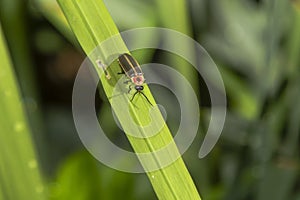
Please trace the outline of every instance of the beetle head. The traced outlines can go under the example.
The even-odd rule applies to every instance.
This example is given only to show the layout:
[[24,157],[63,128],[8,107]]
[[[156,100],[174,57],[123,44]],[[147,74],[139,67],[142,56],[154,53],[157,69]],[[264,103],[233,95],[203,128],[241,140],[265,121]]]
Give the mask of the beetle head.
[[136,85],[135,88],[139,93],[141,91],[145,88],[141,85]]

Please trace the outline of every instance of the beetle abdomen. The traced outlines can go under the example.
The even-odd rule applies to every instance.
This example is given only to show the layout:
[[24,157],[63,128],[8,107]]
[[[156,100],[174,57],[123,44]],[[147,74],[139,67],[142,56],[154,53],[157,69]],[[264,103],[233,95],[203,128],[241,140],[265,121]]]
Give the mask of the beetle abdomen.
[[143,74],[140,66],[136,60],[130,55],[126,53],[123,54],[121,54],[118,58],[119,64],[120,66],[128,77],[130,78],[135,76]]

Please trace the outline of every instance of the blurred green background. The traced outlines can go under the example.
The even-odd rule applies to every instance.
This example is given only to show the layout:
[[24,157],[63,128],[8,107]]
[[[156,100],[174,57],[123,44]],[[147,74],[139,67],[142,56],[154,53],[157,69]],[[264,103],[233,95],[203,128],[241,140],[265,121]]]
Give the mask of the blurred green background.
[[[197,41],[207,50],[218,66],[226,87],[228,106],[226,122],[221,138],[211,153],[203,159],[198,159],[198,153],[208,123],[210,107],[209,95],[204,82],[193,70],[181,70],[199,93],[201,113],[201,121],[199,133],[192,146],[183,156],[184,160],[203,199],[208,200],[226,199],[235,200],[262,200],[266,199],[279,200],[300,200],[300,165],[299,161],[300,105],[300,1],[264,0],[127,0],[107,0],[105,3],[120,31],[134,28],[152,26],[171,28],[187,34]],[[56,2],[51,0],[0,0],[0,18],[2,30],[13,66],[34,143],[33,147],[38,158],[38,163],[29,163],[29,167],[38,165],[44,186],[35,190],[42,191],[50,200],[139,199],[157,199],[146,175],[122,173],[109,168],[95,160],[85,149],[81,143],[75,129],[72,116],[72,87],[78,68],[85,57],[69,28]],[[96,100],[100,122],[109,133],[108,137],[123,148],[131,150],[127,140],[115,124],[107,100],[101,89]],[[141,63],[156,62],[172,65],[172,59],[165,52],[148,50],[142,57],[137,51],[137,58]],[[158,102],[165,106],[167,111],[173,109],[173,104],[167,99],[160,99],[160,93],[168,94],[169,98],[175,97],[165,88],[150,86]],[[0,160],[0,175],[27,173],[19,170],[23,167],[5,167],[5,159]],[[10,199],[7,191],[7,180],[0,176],[0,199]],[[14,148],[4,141],[9,131],[0,127],[2,151]],[[168,124],[173,133],[180,119],[177,115],[168,117]],[[9,158],[17,160],[12,152]],[[25,186],[27,181],[18,180]],[[10,190],[14,191],[14,185],[10,185]],[[179,71],[181,66],[175,66]],[[5,117],[0,119],[5,123]]]

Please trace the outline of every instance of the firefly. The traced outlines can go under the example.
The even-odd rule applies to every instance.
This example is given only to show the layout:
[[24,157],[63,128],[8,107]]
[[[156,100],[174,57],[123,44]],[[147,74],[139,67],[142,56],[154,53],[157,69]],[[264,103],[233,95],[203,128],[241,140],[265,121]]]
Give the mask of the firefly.
[[[133,101],[137,93],[142,94],[149,103],[151,106],[152,104],[148,98],[143,92],[144,87],[143,85],[145,81],[145,79],[141,68],[138,62],[132,56],[127,53],[123,53],[125,54],[122,54],[118,57],[118,61],[122,71],[120,74],[125,74],[130,80],[132,84],[133,84],[136,91],[131,99],[131,101]],[[132,87],[130,84],[128,93],[131,91]]]

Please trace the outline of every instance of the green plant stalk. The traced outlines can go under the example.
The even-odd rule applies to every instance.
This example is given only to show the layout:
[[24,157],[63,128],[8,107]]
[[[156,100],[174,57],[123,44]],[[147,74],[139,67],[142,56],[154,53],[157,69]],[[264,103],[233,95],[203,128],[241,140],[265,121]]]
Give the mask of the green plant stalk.
[[35,153],[27,120],[24,111],[23,106],[14,74],[4,41],[1,26],[0,27],[0,50],[1,64],[0,77],[1,81],[0,88],[0,108],[1,112],[0,121],[0,190],[0,197],[6,200],[28,199],[33,200],[41,200],[45,198],[44,186],[39,172],[37,159]]
[[[36,7],[48,20],[51,23],[77,48],[80,49],[80,46],[77,41],[64,15],[57,2],[53,0],[35,0],[34,3]],[[157,19],[152,17],[150,12],[149,14],[149,10],[153,10],[153,9],[141,2],[139,8],[139,15],[135,16],[136,21],[132,24],[133,17],[127,17],[129,16],[124,17],[123,13],[121,13],[125,5],[125,9],[129,9],[129,12],[133,12],[136,8],[129,4],[125,1],[119,2],[111,1],[113,2],[106,2],[113,8],[117,8],[116,10],[114,9],[114,13],[121,24],[125,24],[125,28],[136,28],[141,27],[144,23],[144,26],[153,27],[156,25]],[[151,53],[142,51],[136,51],[134,54],[140,59],[141,63],[147,63],[147,61],[151,60],[154,53],[154,49]],[[155,35],[149,38],[150,42],[154,42],[159,43],[159,37]],[[145,40],[145,37],[141,38]]]
[[[158,125],[163,124],[163,128],[154,136],[150,137],[138,138],[128,135],[132,131],[137,131],[128,126],[131,117],[140,125],[147,124],[152,120],[149,117],[149,111],[152,107],[146,102],[144,98],[136,98],[133,104],[129,103],[131,116],[124,113],[124,108],[128,108],[128,95],[126,92],[119,98],[111,98],[115,85],[121,90],[125,87],[124,84],[120,85],[116,85],[117,81],[121,77],[116,74],[121,71],[116,61],[109,66],[109,71],[112,77],[109,81],[104,76],[100,76],[100,70],[95,66],[95,68],[99,76],[105,92],[119,121],[121,124],[133,148],[136,153],[147,153],[151,152],[151,161],[143,159],[138,155],[140,161],[144,168],[148,167],[150,162],[160,168],[162,160],[172,157],[179,157],[176,161],[166,167],[151,172],[147,172],[150,181],[159,199],[201,199],[185,165],[179,154],[171,134],[162,117],[158,109],[154,109],[155,118],[152,119],[153,128],[157,128]],[[107,10],[104,4],[101,0],[91,0],[87,5],[86,1],[78,0],[58,0],[61,7],[75,35],[86,54],[89,55],[101,42],[110,37],[119,34],[118,30]],[[101,55],[98,56],[104,61],[114,52],[123,53],[128,51],[121,37],[117,36],[114,40],[113,44],[107,49],[101,49]],[[155,151],[169,144],[171,144],[170,150],[163,156],[159,156]],[[145,85],[144,92],[152,103],[155,102],[150,92],[149,88]],[[145,132],[144,128],[138,128],[140,136],[145,136],[150,133]],[[95,63],[96,58],[90,57],[91,63]]]
[[[9,0],[0,1],[0,18],[3,29],[3,35],[5,36],[7,43],[7,47],[11,53],[11,57],[14,68],[16,69],[15,74],[20,86],[20,93],[24,100],[24,106],[26,113],[28,117],[28,122],[31,128],[31,131],[35,141],[39,141],[36,144],[39,151],[41,155],[45,155],[46,153],[45,145],[43,145],[43,132],[44,128],[43,125],[40,111],[39,96],[37,92],[37,86],[35,76],[34,65],[32,59],[31,54],[29,35],[29,31],[28,26],[26,1],[20,0],[11,1]],[[45,163],[42,156],[40,162]]]
[[[35,4],[38,9],[59,31],[74,45],[78,45],[77,41],[69,26],[69,25],[62,11],[56,1],[52,0],[34,0]],[[78,47],[80,46],[75,46]]]
[[293,27],[289,35],[290,37],[289,36],[287,51],[288,51],[287,55],[287,59],[288,75],[292,77],[296,75],[297,75],[298,67],[300,60],[299,58],[300,48],[300,9],[296,9],[295,7],[294,12],[294,20]]
[[36,85],[34,80],[33,71],[33,63],[31,59],[30,50],[27,36],[28,32],[26,22],[26,1],[20,0],[11,1],[9,0],[0,1],[0,16],[2,27],[8,43],[8,47],[12,53],[11,57],[15,67],[17,70],[16,72],[21,84],[22,94],[29,99],[30,98],[36,98]]
[[[155,0],[160,21],[161,27],[167,28],[178,31],[188,36],[192,36],[192,28],[190,25],[190,21],[188,13],[188,2],[184,0]],[[190,66],[185,62],[183,60],[173,56],[167,56],[166,58],[171,60],[170,64],[178,71],[187,78],[191,84],[193,88],[197,95],[199,95],[198,78],[198,74],[193,71],[191,66]],[[190,55],[193,55],[194,59],[197,59],[194,51],[194,47],[180,41],[176,41],[174,44],[174,39],[171,37],[164,37],[165,43],[169,46],[174,46],[175,49],[179,47],[189,52]],[[176,84],[177,88],[182,90],[179,92],[185,93],[185,88],[181,88],[181,84]]]

